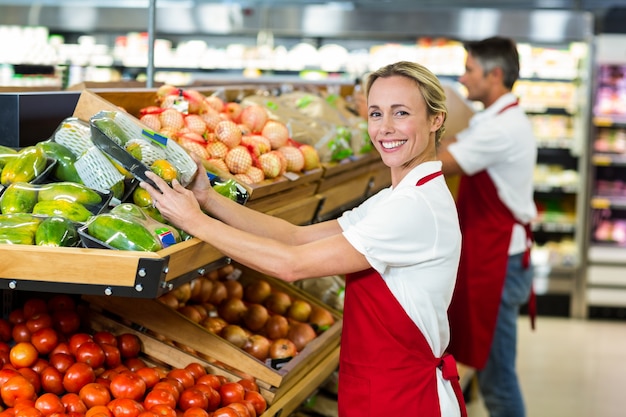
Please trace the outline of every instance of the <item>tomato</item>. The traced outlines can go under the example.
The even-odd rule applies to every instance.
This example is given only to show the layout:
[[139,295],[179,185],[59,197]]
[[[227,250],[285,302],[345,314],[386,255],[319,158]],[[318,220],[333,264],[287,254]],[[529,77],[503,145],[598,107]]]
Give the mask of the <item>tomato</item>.
[[158,370],[154,367],[150,367],[146,366],[146,367],[138,369],[134,373],[142,379],[146,385],[146,389],[151,389],[156,383],[160,381],[161,376]]
[[49,356],[49,364],[63,374],[76,362],[74,357],[70,354],[62,353],[54,353]]
[[61,400],[65,406],[66,413],[79,413],[84,414],[87,410],[86,406],[80,398],[78,394],[74,393],[67,393],[61,397]]
[[7,320],[3,318],[0,318],[0,341],[3,342],[8,342],[12,337],[12,324]]
[[138,356],[141,350],[141,342],[138,336],[134,334],[130,333],[123,333],[117,336],[118,343],[118,347],[124,359],[133,358]]
[[32,384],[34,388],[36,393],[40,393],[39,392],[41,388],[41,384],[39,375],[32,369],[31,368],[23,367],[25,368],[20,368],[19,367],[18,372],[23,376]]
[[143,405],[138,402],[128,398],[116,398],[109,402],[107,406],[112,413],[114,417],[137,417],[141,413],[145,411]]
[[104,365],[106,357],[104,351],[101,346],[92,340],[88,340],[79,345],[76,350],[75,357],[77,362],[81,362],[86,363],[95,369],[100,367]]
[[71,355],[67,341],[63,340],[64,335],[61,335],[59,340],[60,340],[56,347],[51,351],[49,355],[51,355],[57,353],[62,353],[66,354]]
[[23,309],[13,309],[9,314],[8,319],[10,323],[14,325],[18,323],[25,323],[26,320]]
[[27,326],[25,322],[20,322],[22,323],[17,323],[13,325],[12,332],[12,337],[15,342],[26,342],[30,341],[31,333]]
[[77,362],[72,364],[63,377],[63,385],[66,391],[70,393],[78,393],[82,387],[89,383],[95,382],[95,372],[87,363]]
[[110,345],[117,346],[118,342],[116,337],[112,332],[106,331],[98,331],[93,334],[93,339],[96,343],[101,344],[106,344]]
[[133,357],[129,358],[124,361],[124,365],[130,370],[134,372],[135,371],[142,368],[146,367],[147,365],[143,360],[137,357]]
[[220,387],[219,391],[221,398],[221,403],[222,407],[223,407],[231,403],[238,402],[244,400],[245,394],[245,390],[243,386],[238,383],[234,382],[227,382]]
[[34,386],[29,382],[27,378],[20,374],[18,374],[11,377],[5,382],[4,382],[0,388],[0,394],[4,404],[10,407],[15,406],[16,400],[23,399],[29,399],[34,401],[36,397],[36,392]]
[[244,400],[249,402],[253,405],[257,415],[259,416],[264,413],[267,408],[267,402],[265,398],[258,392],[252,391],[247,391],[244,397]]
[[55,413],[65,413],[65,407],[60,398],[56,395],[52,393],[44,393],[37,398],[34,405],[44,416],[48,416]]
[[172,392],[164,389],[154,389],[147,393],[143,401],[143,404],[146,410],[151,410],[152,407],[158,404],[164,404],[174,408],[177,406],[177,400]]
[[193,407],[188,409],[183,413],[183,417],[209,417],[209,413],[205,410],[197,407]]
[[151,411],[147,410],[142,412],[136,417],[158,417],[158,415]]
[[20,409],[15,411],[15,417],[41,417],[44,415],[38,409],[33,406],[27,406],[29,407],[24,407]]
[[110,391],[113,398],[126,398],[138,401],[142,400],[146,391],[146,385],[143,379],[139,376],[131,372],[123,372],[113,377],[110,381]]
[[223,407],[214,411],[211,417],[241,417],[239,413],[234,409],[229,407]]
[[217,375],[213,374],[207,374],[202,376],[196,380],[196,384],[205,384],[210,386],[215,389],[219,389],[219,388],[222,384],[221,380],[219,379]]
[[40,329],[44,328],[48,328],[52,327],[53,321],[51,316],[46,312],[41,313],[37,313],[26,320],[26,325],[30,332],[33,333]]
[[55,294],[50,298],[49,298],[47,303],[48,311],[53,312],[64,310],[75,310],[76,306],[76,303],[72,297],[68,295],[64,294]]
[[207,397],[208,403],[207,410],[214,410],[219,408],[221,400],[220,394],[217,390],[206,384],[196,384],[193,388],[203,391]]
[[47,368],[43,369],[40,375],[41,388],[45,392],[54,393],[52,394],[60,395],[64,393],[65,389],[63,386],[63,377],[61,373],[56,368],[52,366],[48,366]]
[[250,379],[242,379],[238,381],[239,384],[243,386],[246,391],[254,391],[259,392],[259,388],[257,383],[254,380]]
[[194,379],[195,380],[196,380],[200,377],[207,374],[206,370],[200,363],[196,362],[192,362],[185,366],[184,370],[185,369],[191,373]]
[[23,305],[22,309],[24,316],[27,320],[32,317],[39,313],[47,313],[48,311],[47,303],[44,299],[33,297],[26,300]]
[[[181,390],[170,380],[162,380],[153,386],[152,391],[156,390],[161,389],[168,391],[173,395],[177,402],[179,398]],[[178,381],[174,381],[177,383],[178,385]]]
[[166,378],[170,378],[178,380],[182,385],[184,389],[190,388],[195,384],[195,380],[191,372],[185,369],[176,368],[169,371]]
[[30,368],[38,374],[42,374],[41,373],[42,370],[49,366],[49,362],[44,358],[40,356],[37,360]]
[[199,407],[204,409],[208,408],[209,402],[208,396],[201,390],[191,387],[193,388],[187,388],[182,392],[178,401],[178,407],[184,411],[192,407]]
[[150,410],[149,411],[155,415],[153,416],[168,417],[177,417],[177,413],[176,409],[166,405],[162,404],[158,405],[156,405]]
[[77,355],[78,347],[82,345],[83,343],[88,342],[92,342],[93,340],[91,335],[83,332],[71,334],[68,340],[68,344],[69,348],[71,354],[75,356]]
[[68,335],[76,333],[79,329],[81,324],[79,315],[76,311],[72,310],[58,310],[52,313],[53,319],[53,324],[54,328],[64,335]]
[[46,327],[37,330],[31,334],[31,342],[35,347],[40,354],[45,355],[50,354],[57,345],[59,341],[59,336],[56,330],[50,327]]
[[[236,402],[234,403],[229,404],[225,407],[233,408],[232,409],[236,410],[240,417],[251,417],[256,417],[256,413],[252,416],[250,414],[250,412],[247,406],[241,402]],[[252,411],[254,412],[254,410],[252,407]]]
[[105,406],[112,399],[109,389],[103,385],[94,381],[93,383],[89,383],[83,386],[78,393],[79,397],[83,402],[86,406],[89,409],[95,406],[100,405]]
[[13,366],[17,368],[26,367],[30,367],[36,362],[39,357],[39,353],[33,344],[29,342],[19,342],[11,348],[9,353],[10,357],[10,361]]
[[86,413],[85,412],[85,417],[112,417],[112,413],[106,405],[97,405],[88,409]]

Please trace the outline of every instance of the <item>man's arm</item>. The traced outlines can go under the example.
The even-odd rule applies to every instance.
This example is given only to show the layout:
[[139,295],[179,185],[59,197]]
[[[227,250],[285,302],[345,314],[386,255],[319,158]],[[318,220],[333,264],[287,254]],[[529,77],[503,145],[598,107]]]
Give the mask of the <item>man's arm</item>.
[[455,136],[450,138],[444,138],[439,145],[437,151],[437,158],[442,161],[442,170],[445,176],[450,177],[456,175],[464,175],[464,172],[448,149],[448,146],[452,143],[456,142]]

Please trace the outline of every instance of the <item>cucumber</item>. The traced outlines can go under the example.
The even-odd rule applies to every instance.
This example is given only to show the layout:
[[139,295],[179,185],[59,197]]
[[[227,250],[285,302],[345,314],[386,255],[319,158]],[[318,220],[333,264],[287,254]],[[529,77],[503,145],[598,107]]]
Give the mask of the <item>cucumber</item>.
[[58,182],[42,185],[39,190],[38,201],[66,200],[79,203],[86,205],[96,205],[102,202],[102,196],[94,190],[82,184],[67,182]]
[[17,182],[9,185],[0,197],[0,210],[3,214],[18,213],[31,213],[37,201],[38,195],[38,186],[22,182]]
[[46,141],[42,142],[39,142],[36,146],[42,149],[46,156],[53,159],[57,162],[53,170],[52,174],[58,181],[67,181],[75,183],[83,183],[75,167],[76,157],[70,149],[59,143],[51,141]]
[[41,222],[35,233],[35,244],[41,246],[65,247],[76,246],[79,241],[79,235],[75,223],[67,219],[60,217],[48,217]]
[[93,215],[83,204],[64,200],[53,200],[49,201],[40,201],[35,204],[32,213],[38,215],[50,216],[51,217],[56,216],[65,218],[75,222],[85,222]]
[[103,213],[92,218],[87,224],[87,230],[90,235],[115,249],[133,251],[157,251],[162,249],[160,242],[150,231],[136,220],[111,213]]

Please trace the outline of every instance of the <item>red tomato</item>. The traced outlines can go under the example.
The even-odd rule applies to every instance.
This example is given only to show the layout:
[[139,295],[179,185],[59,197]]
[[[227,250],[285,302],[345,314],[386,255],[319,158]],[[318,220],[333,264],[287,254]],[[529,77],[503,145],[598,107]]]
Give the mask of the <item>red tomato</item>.
[[62,334],[59,342],[55,348],[51,351],[49,355],[51,355],[57,353],[62,353],[66,354],[71,355],[67,341],[62,340],[63,336]]
[[76,333],[79,329],[81,324],[79,315],[76,311],[72,310],[58,310],[53,313],[53,322],[54,328],[64,335],[68,335]]
[[258,415],[254,406],[250,401],[245,400],[240,403],[247,407],[250,417],[257,417]]
[[[173,395],[177,402],[178,400],[181,392],[177,386],[169,380],[160,380],[152,389],[152,391],[159,389],[162,389],[168,391]],[[178,383],[178,381],[175,382]]]
[[139,401],[143,399],[146,391],[146,385],[143,379],[139,376],[130,372],[123,372],[116,375],[111,379],[109,388],[113,398],[125,398]]
[[133,358],[138,356],[141,350],[141,342],[138,336],[134,334],[130,333],[123,333],[117,336],[118,343],[118,347],[124,359]]
[[41,385],[43,391],[59,395],[63,394],[65,392],[65,388],[63,386],[63,376],[56,368],[52,366],[48,366],[47,368],[43,369],[40,375],[40,379]]
[[34,333],[38,330],[44,328],[48,328],[52,327],[53,321],[51,316],[46,312],[41,313],[37,313],[26,320],[26,325],[30,332]]
[[74,393],[67,393],[61,397],[61,400],[65,406],[66,413],[78,413],[82,414],[86,413],[87,409],[86,405],[83,402],[80,398],[78,394]]
[[109,402],[107,406],[112,413],[114,417],[137,417],[141,413],[145,411],[143,405],[138,402],[128,398],[116,398]]
[[241,417],[239,413],[234,409],[229,407],[223,407],[214,411],[211,417]]
[[49,299],[47,303],[48,311],[53,312],[53,313],[57,311],[64,310],[75,310],[76,306],[76,303],[72,297],[68,295],[64,294],[55,294]]
[[185,369],[176,368],[167,373],[167,377],[178,380],[182,385],[184,389],[190,388],[195,384],[195,380],[191,372]]
[[96,343],[101,344],[106,344],[116,346],[118,342],[116,337],[112,332],[106,331],[97,331],[97,332],[93,334],[93,339]]
[[202,376],[207,374],[207,373],[206,369],[199,363],[197,362],[193,362],[186,365],[184,369],[190,372],[195,380],[196,380]]
[[208,409],[209,401],[208,396],[202,390],[191,387],[192,388],[187,388],[182,392],[178,401],[178,407],[184,411],[192,407],[199,407],[204,409]]
[[163,404],[159,404],[161,405],[156,405],[150,410],[148,410],[156,416],[165,417],[177,417],[177,413],[176,409]]
[[108,344],[99,344],[104,354],[105,360],[105,364],[104,362],[105,367],[109,369],[114,368],[122,364],[122,360],[120,351],[116,346]]
[[37,359],[37,361],[30,368],[38,374],[41,374],[41,371],[49,366],[49,362],[45,359],[41,357]]
[[32,369],[31,368],[23,367],[25,368],[20,368],[19,367],[18,372],[23,376],[32,384],[34,388],[36,393],[40,393],[39,392],[41,388],[41,384],[39,375]]
[[67,353],[54,353],[49,356],[49,364],[63,374],[75,363],[75,359],[71,354]]
[[98,405],[102,406],[106,406],[111,399],[111,395],[109,389],[103,385],[99,383],[89,383],[81,388],[78,394],[80,399],[81,399],[88,409]]
[[68,340],[68,346],[71,354],[75,356],[77,355],[78,347],[82,345],[83,343],[88,342],[92,342],[93,340],[91,335],[87,333],[83,333],[79,332],[80,333],[75,333],[70,336]]
[[106,405],[97,405],[87,410],[86,414],[85,412],[85,417],[112,417],[112,413]]
[[28,328],[25,322],[20,322],[22,323],[17,323],[13,325],[12,332],[12,337],[15,342],[26,342],[30,341],[31,333]]
[[36,398],[34,406],[45,416],[49,416],[55,413],[65,413],[65,407],[60,398],[56,395],[52,393],[45,393]]
[[197,407],[193,407],[183,412],[183,417],[209,417],[209,413],[205,410]]
[[257,383],[253,380],[249,379],[242,379],[238,381],[239,384],[243,386],[246,391],[254,391],[259,392],[259,388]]
[[[137,357],[130,357],[132,358],[128,358],[124,361],[124,365],[130,370],[134,372],[135,371],[142,368],[146,367],[147,365],[143,360]],[[121,354],[121,349],[120,352]]]
[[4,382],[0,388],[0,395],[3,401],[6,406],[13,407],[17,400],[23,399],[32,400],[34,401],[36,397],[36,392],[34,386],[22,374],[18,374],[11,377],[5,382]]
[[[252,416],[250,414],[250,412],[247,406],[241,402],[237,402],[229,404],[225,407],[228,407],[234,409],[240,416],[240,417],[256,417],[256,413]],[[252,411],[254,412],[254,410],[252,407]]]
[[10,323],[14,325],[18,323],[25,323],[26,320],[23,309],[13,309],[9,314],[9,315],[8,319]]
[[19,342],[11,348],[9,353],[10,357],[10,361],[13,366],[17,368],[26,367],[30,367],[36,362],[39,357],[39,353],[33,344],[29,342]]
[[59,341],[59,336],[56,330],[50,327],[45,327],[47,328],[42,328],[32,333],[31,338],[31,342],[35,347],[40,354],[45,355],[50,354],[57,345]]
[[203,391],[207,397],[208,403],[207,410],[211,411],[216,409],[220,407],[221,398],[219,392],[210,386],[206,384],[196,384],[193,388]]
[[267,408],[267,402],[265,398],[258,392],[252,391],[248,391],[245,395],[244,400],[249,402],[253,405],[257,415],[259,416],[264,413]]
[[221,403],[222,407],[235,402],[239,402],[244,400],[245,394],[245,390],[243,386],[238,383],[234,382],[227,382],[220,387],[219,391],[221,398]]
[[147,410],[142,412],[137,416],[140,417],[158,417],[158,415],[151,411]]
[[79,345],[76,350],[75,357],[77,362],[81,362],[86,363],[95,369],[101,367],[105,364],[105,353],[101,346],[92,340],[88,340]]
[[26,300],[23,305],[22,309],[24,317],[28,320],[30,318],[39,313],[47,313],[48,311],[47,302],[43,299],[34,297]]
[[215,389],[219,389],[219,387],[223,384],[220,380],[217,375],[211,374],[207,374],[202,376],[196,380],[196,384],[205,384],[210,386]]
[[177,405],[177,400],[173,393],[165,389],[153,389],[147,393],[144,399],[143,404],[146,410],[151,410],[152,407],[158,404],[164,404],[170,407],[175,408]]
[[69,368],[63,377],[63,385],[66,391],[70,393],[78,393],[82,387],[89,383],[95,382],[95,371],[88,364],[80,362],[76,362]]
[[15,411],[15,417],[42,417],[43,415],[40,411],[33,406],[27,406]]
[[0,318],[0,341],[3,342],[8,342],[12,337],[12,324],[7,320],[3,318]]
[[135,371],[135,374],[142,378],[144,380],[147,389],[151,389],[156,383],[160,381],[161,377],[160,372],[154,367],[150,367],[146,366]]

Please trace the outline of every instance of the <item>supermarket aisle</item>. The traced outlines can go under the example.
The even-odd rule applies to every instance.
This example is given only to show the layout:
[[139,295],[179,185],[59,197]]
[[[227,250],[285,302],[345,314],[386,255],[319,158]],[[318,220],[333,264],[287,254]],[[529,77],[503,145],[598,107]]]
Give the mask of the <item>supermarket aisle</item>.
[[[531,331],[528,317],[522,316],[519,322],[519,344],[518,367],[526,401],[528,417],[611,417],[624,416],[626,375],[623,371],[626,360],[626,322],[591,320],[581,320],[538,316],[536,331]],[[336,417],[336,402],[319,392],[312,403],[295,413],[291,417]],[[479,398],[468,403],[468,417],[489,417]]]
[[[626,322],[590,320],[582,320],[548,317],[538,317],[536,331],[531,331],[528,318],[521,316],[519,324],[519,339],[518,368],[526,401],[528,417],[611,417],[624,415],[624,388],[626,384],[626,375],[623,371],[623,365],[626,358]],[[468,417],[489,417],[479,399],[468,404]]]

